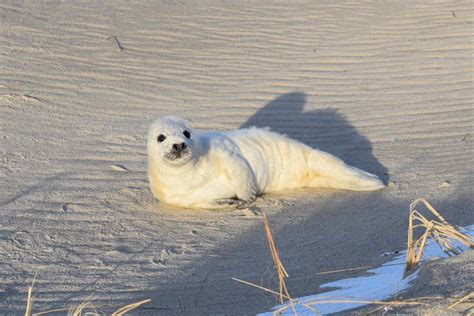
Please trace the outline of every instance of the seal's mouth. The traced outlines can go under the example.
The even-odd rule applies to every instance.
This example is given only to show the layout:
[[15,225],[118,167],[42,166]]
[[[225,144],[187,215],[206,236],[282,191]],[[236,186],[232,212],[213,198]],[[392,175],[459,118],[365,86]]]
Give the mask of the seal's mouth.
[[190,150],[187,148],[185,149],[173,149],[169,152],[165,154],[166,159],[167,159],[170,161],[185,161],[190,159],[192,155]]

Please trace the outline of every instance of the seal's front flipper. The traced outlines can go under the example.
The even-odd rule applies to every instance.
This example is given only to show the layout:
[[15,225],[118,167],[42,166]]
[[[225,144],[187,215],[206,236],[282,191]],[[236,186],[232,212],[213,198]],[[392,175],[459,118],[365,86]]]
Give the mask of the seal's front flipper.
[[214,201],[217,205],[224,207],[234,207],[238,209],[244,209],[250,207],[252,203],[255,200],[246,201],[238,199],[226,198],[222,198],[224,199],[218,199]]
[[240,151],[236,145],[227,140],[224,140],[220,142],[215,141],[211,143],[213,149],[216,155],[219,157],[220,165],[228,179],[237,198],[238,199],[246,201],[254,201],[258,192],[257,182],[255,176],[248,162],[242,155]]
[[383,183],[377,176],[352,166],[347,165],[340,159],[328,153],[310,148],[307,153],[307,159],[308,167],[315,173],[314,178],[310,180],[309,186],[314,187],[321,187],[342,189],[358,191],[372,191],[381,189],[385,187]]

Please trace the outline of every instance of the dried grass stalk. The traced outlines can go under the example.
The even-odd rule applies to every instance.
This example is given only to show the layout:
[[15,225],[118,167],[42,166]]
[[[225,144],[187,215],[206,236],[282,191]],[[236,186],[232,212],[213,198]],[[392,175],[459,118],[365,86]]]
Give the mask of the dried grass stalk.
[[34,284],[35,284],[37,275],[38,272],[36,272],[31,285],[32,286],[28,287],[28,291],[27,304],[25,312],[25,316],[30,316],[31,314],[33,302],[32,292]]
[[263,214],[266,235],[273,260],[277,271],[279,282],[279,287],[280,291],[279,295],[280,299],[280,303],[284,303],[284,295],[289,296],[285,281],[288,276],[288,274],[283,265],[278,252],[269,223],[268,219],[265,212]]
[[462,303],[469,302],[473,297],[474,299],[474,292],[471,292],[469,293],[458,300],[454,303],[449,306],[448,305],[448,309],[453,309],[453,310],[455,309],[453,308]]
[[[406,267],[406,271],[410,271],[417,266],[420,261],[428,238],[432,237],[435,241],[446,254],[450,256],[457,255],[463,251],[454,244],[453,240],[456,240],[469,247],[474,249],[474,239],[469,236],[462,233],[457,229],[451,225],[423,198],[419,198],[413,202],[410,206],[408,237],[407,243],[408,243]],[[420,202],[439,220],[429,220],[418,212],[415,208]],[[414,237],[416,228],[425,228],[424,234],[417,238]]]
[[81,316],[84,309],[90,305],[90,302],[86,301],[74,308],[73,306],[70,310],[69,309],[68,316]]
[[267,216],[265,212],[263,212],[263,216],[266,235],[268,242],[271,254],[277,271],[279,283],[279,295],[280,303],[283,304],[285,297],[289,298],[290,305],[295,315],[297,315],[297,313],[292,300],[289,294],[286,284],[285,279],[289,276],[280,258],[278,250],[275,243],[274,239]]
[[[31,285],[28,289],[28,295],[25,316],[35,315],[43,315],[56,312],[63,311],[68,311],[67,316],[81,316],[85,308],[93,308],[93,304],[89,301],[91,297],[76,307],[66,308],[62,308],[40,312],[31,314],[32,313],[33,297],[32,295],[33,287],[36,281],[37,273],[39,272],[36,272],[33,280]],[[113,316],[122,316],[128,312],[146,303],[151,302],[150,298],[145,300],[130,304],[122,307],[111,314]],[[87,312],[86,315],[102,315],[97,311],[93,312]]]
[[[86,301],[82,303],[76,307],[68,308],[63,308],[45,311],[44,312],[34,313],[33,316],[37,316],[62,311],[68,311],[67,316],[82,316],[84,309],[93,307],[90,301],[86,300]],[[122,316],[132,310],[137,308],[143,304],[151,302],[151,299],[147,299],[142,301],[130,304],[122,307],[117,310],[110,315],[114,316]],[[103,313],[96,311],[94,312],[86,312],[85,315],[102,315]]]
[[[242,283],[248,285],[261,289],[265,291],[276,295],[280,295],[280,293],[264,287],[253,283],[236,278],[231,279]],[[303,306],[310,310],[319,315],[321,314],[317,309],[306,304],[298,301],[297,300],[285,295],[282,296],[287,299],[293,304],[298,304]],[[275,314],[281,313],[282,312],[287,309],[288,309],[288,306],[284,306],[274,312],[276,313]]]
[[151,302],[151,299],[147,299],[145,300],[131,304],[125,306],[112,313],[112,316],[121,316],[130,311],[134,309],[135,309],[141,305],[146,303]]
[[321,272],[316,273],[315,275],[321,275],[337,273],[344,272],[360,270],[367,269],[371,268],[371,266],[362,266],[360,267],[349,268],[343,269],[333,270],[329,271]]
[[[273,294],[278,295],[280,303],[283,304],[285,299],[289,300],[289,304],[293,311],[294,315],[297,315],[296,309],[294,305],[296,301],[289,295],[288,289],[284,280],[289,276],[282,262],[277,248],[275,242],[266,213],[263,211],[263,216],[266,235],[271,254],[277,271],[279,284],[279,291],[277,292],[255,284],[235,278],[232,278],[233,280],[262,289]],[[316,309],[304,304],[300,304],[311,310],[317,314],[320,314]],[[280,309],[285,310],[289,307],[285,306]],[[278,315],[281,311],[279,310],[274,313]]]

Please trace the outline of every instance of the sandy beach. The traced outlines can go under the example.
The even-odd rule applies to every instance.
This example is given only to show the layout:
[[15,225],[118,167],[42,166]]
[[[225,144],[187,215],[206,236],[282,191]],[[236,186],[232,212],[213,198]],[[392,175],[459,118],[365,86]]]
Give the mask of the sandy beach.
[[[35,276],[33,312],[72,307],[89,300],[99,310],[109,313],[123,305],[145,299],[153,300],[136,311],[141,314],[178,315],[249,315],[272,310],[278,299],[264,292],[233,281],[232,276],[276,289],[277,281],[260,214],[267,212],[288,277],[287,285],[294,298],[323,292],[319,284],[365,274],[365,269],[326,275],[319,272],[365,266],[376,267],[390,260],[385,254],[406,249],[409,203],[423,196],[453,225],[466,226],[474,224],[474,174],[473,3],[469,1],[366,2],[352,1],[289,4],[268,2],[187,4],[178,2],[114,1],[106,2],[2,1],[0,10],[0,314],[24,314],[28,287]],[[154,199],[149,189],[146,171],[146,140],[148,127],[156,118],[172,114],[188,118],[196,128],[222,130],[253,126],[266,127],[338,156],[351,165],[376,174],[388,185],[384,190],[368,193],[331,190],[301,190],[261,196],[253,209],[220,211],[169,209]]]

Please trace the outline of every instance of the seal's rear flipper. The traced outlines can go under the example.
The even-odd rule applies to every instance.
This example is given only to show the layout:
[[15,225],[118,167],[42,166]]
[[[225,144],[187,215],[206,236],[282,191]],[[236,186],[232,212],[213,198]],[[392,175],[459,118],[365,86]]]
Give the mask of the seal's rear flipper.
[[346,164],[340,159],[328,153],[313,149],[309,149],[306,157],[309,168],[315,172],[314,178],[311,179],[308,186],[312,187],[344,189],[358,191],[372,191],[381,189],[385,187],[383,183],[377,176]]

